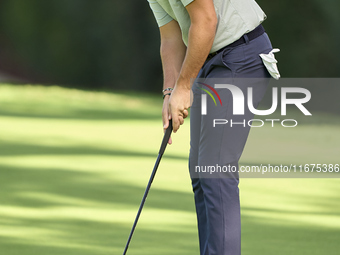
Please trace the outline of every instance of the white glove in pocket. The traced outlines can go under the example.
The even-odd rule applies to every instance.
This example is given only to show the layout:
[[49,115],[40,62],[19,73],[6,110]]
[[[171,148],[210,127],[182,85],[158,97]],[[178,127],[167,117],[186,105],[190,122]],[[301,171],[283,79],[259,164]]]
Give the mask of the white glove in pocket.
[[274,53],[276,53],[280,51],[279,49],[274,49],[267,54],[260,54],[260,58],[261,57],[264,64],[268,71],[274,79],[278,80],[280,78],[280,74],[278,70],[277,63],[278,62],[275,58]]

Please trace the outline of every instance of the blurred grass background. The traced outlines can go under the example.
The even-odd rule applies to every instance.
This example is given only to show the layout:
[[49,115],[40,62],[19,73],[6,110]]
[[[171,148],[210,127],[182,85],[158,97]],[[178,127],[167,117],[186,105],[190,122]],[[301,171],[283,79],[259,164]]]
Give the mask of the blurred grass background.
[[[162,102],[161,98],[152,94],[131,92],[123,93],[93,92],[50,86],[17,86],[0,84],[0,253],[8,255],[65,254],[99,255],[104,254],[121,254],[123,250],[156,158],[162,137],[160,114]],[[240,185],[242,220],[242,254],[247,255],[259,254],[264,255],[279,254],[337,255],[340,249],[340,179],[242,179]],[[187,122],[173,138],[174,144],[168,147],[157,174],[129,249],[129,254],[152,255],[182,254],[193,255],[199,254],[194,204],[187,164],[189,149],[189,123]],[[241,161],[245,165],[265,163],[277,164],[338,163],[340,138],[338,124],[311,124],[284,131],[267,127],[252,130]]]

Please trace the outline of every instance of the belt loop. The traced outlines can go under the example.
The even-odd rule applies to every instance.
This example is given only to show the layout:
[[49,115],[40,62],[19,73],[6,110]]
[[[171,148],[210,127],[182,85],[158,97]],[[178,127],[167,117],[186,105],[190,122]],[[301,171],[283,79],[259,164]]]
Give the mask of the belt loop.
[[247,35],[248,34],[244,34],[243,36],[246,44],[249,44],[249,39]]

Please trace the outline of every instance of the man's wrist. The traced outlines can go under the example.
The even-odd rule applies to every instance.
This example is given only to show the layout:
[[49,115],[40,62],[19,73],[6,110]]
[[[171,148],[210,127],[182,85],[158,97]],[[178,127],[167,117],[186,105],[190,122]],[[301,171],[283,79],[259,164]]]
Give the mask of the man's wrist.
[[168,96],[170,97],[171,93],[172,92],[169,92],[163,95],[163,99]]
[[180,75],[176,83],[176,87],[178,87],[189,90],[191,89],[191,78],[188,78],[181,76]]
[[173,90],[173,88],[171,87],[167,87],[162,90],[163,97],[162,95],[163,101],[166,97],[170,96]]

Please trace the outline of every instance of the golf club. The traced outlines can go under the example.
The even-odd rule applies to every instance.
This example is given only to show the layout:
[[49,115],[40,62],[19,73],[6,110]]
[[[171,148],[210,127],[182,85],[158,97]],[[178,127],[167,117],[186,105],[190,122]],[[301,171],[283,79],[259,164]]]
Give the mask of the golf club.
[[133,225],[127,242],[124,250],[123,255],[125,255],[127,251],[133,234],[137,224],[139,218],[143,207],[145,202],[152,183],[159,165],[161,159],[166,147],[172,132],[172,120],[169,120],[169,125],[165,132],[158,155],[157,159],[155,164],[150,178],[143,197],[137,214]]

